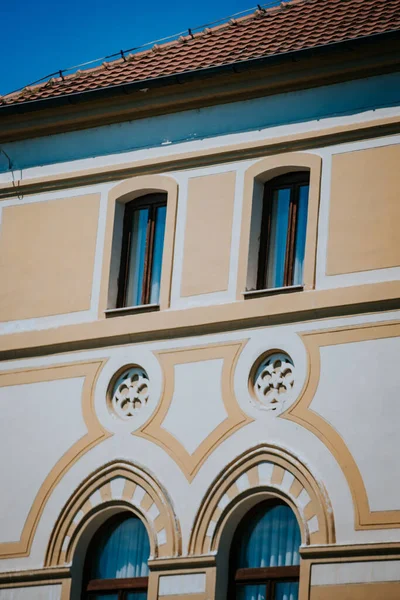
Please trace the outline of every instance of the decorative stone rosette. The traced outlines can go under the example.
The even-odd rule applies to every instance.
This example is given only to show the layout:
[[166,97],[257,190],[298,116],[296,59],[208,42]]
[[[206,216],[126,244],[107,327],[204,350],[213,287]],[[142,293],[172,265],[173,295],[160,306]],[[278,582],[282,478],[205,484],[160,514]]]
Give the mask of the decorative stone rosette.
[[125,420],[133,418],[139,414],[142,409],[146,406],[149,399],[149,390],[150,384],[148,376],[145,370],[139,366],[135,365],[123,370],[121,374],[116,378],[114,383],[111,387],[109,398],[109,410],[118,417]]
[[289,397],[295,381],[294,374],[294,365],[292,360],[286,353],[280,352],[275,352],[270,354],[257,366],[253,370],[252,385],[254,398],[261,409],[282,412],[284,403]]

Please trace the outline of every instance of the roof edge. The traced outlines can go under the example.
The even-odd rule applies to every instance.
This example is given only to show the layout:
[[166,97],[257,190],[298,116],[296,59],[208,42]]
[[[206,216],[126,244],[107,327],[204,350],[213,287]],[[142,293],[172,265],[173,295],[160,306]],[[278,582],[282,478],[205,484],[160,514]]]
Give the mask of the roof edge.
[[399,39],[399,30],[390,30],[392,31],[322,45],[270,56],[264,56],[243,61],[238,61],[217,66],[203,68],[160,77],[116,85],[48,98],[7,105],[0,105],[0,118],[15,115],[19,115],[49,109],[74,105],[83,102],[87,103],[93,101],[125,95],[144,88],[152,89],[165,87],[175,84],[181,84],[200,79],[227,73],[240,73],[247,70],[254,70],[271,65],[288,62],[292,62],[318,56],[326,55],[341,51],[359,49],[368,44]]

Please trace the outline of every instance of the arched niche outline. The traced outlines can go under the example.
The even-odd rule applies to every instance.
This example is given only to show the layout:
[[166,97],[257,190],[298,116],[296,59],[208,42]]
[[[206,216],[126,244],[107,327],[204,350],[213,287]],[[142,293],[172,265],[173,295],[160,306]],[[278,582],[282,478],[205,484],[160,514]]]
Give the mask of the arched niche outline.
[[149,472],[127,461],[118,460],[105,465],[86,478],[74,492],[63,508],[51,534],[45,558],[45,566],[62,566],[74,563],[78,554],[82,557],[94,532],[111,516],[120,512],[129,511],[142,519],[149,536],[151,553],[150,559],[179,556],[181,553],[181,539],[180,528],[170,500],[165,491]]
[[102,270],[99,309],[99,317],[103,319],[105,310],[115,308],[117,295],[119,269],[121,257],[122,229],[125,204],[146,195],[156,193],[165,193],[167,197],[167,208],[161,276],[159,305],[161,310],[169,308],[172,273],[176,220],[178,196],[178,183],[172,177],[164,175],[145,175],[130,178],[118,184],[111,189],[108,195],[103,265]]

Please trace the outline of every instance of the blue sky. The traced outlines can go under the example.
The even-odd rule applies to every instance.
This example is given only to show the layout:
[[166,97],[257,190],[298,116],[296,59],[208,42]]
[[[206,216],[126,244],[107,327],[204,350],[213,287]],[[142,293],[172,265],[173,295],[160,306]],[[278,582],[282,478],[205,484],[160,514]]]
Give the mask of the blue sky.
[[136,46],[189,28],[193,28],[256,6],[254,0],[178,0],[167,1],[157,0],[0,0],[0,11],[2,59],[0,63],[0,94],[4,95],[55,71]]

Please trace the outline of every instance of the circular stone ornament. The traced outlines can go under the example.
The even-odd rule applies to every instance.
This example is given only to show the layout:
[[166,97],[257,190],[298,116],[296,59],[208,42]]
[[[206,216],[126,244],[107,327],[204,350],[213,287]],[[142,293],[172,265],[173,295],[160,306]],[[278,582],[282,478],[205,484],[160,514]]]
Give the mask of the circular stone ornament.
[[268,410],[280,412],[283,410],[283,404],[288,400],[295,381],[294,376],[294,365],[292,360],[289,355],[283,352],[275,351],[262,358],[260,363],[257,361],[252,370],[251,383],[253,394],[260,408],[264,410]]
[[148,376],[145,370],[141,367],[137,365],[133,365],[124,368],[117,373],[112,380],[110,386],[110,392],[108,400],[109,408],[111,413],[124,420],[131,419],[138,415],[147,404],[150,395],[149,390],[150,384]]

